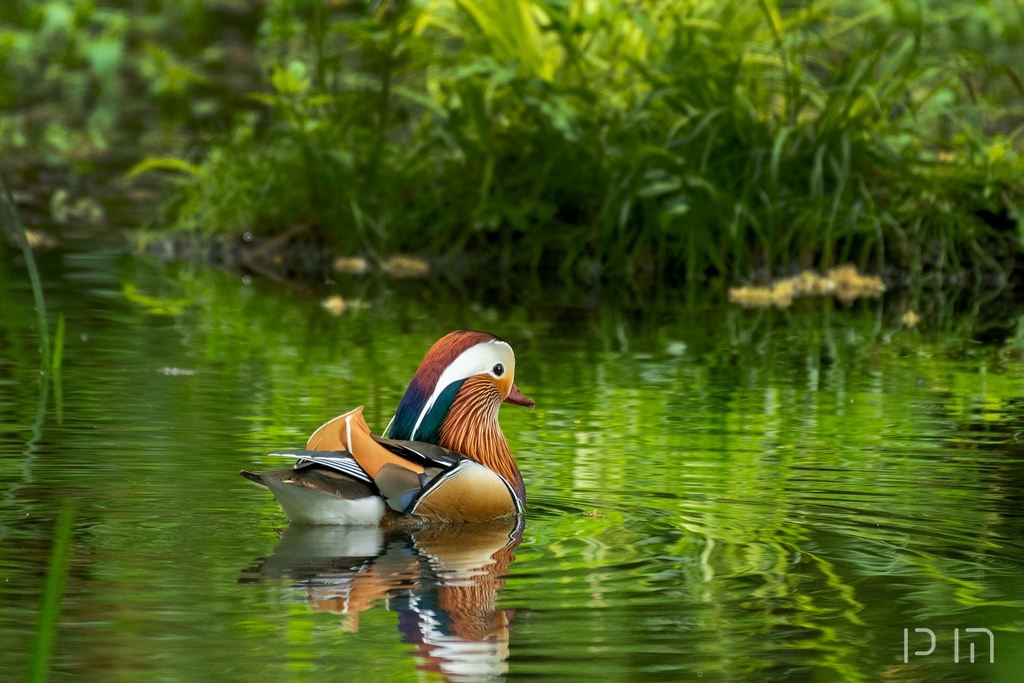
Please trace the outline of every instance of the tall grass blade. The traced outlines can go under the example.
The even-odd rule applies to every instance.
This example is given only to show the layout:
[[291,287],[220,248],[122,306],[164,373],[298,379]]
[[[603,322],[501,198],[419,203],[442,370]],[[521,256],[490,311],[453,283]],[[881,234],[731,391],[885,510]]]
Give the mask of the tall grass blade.
[[36,633],[36,639],[25,677],[26,683],[42,683],[47,680],[60,614],[62,600],[67,578],[71,552],[72,529],[76,511],[75,503],[67,499],[63,504],[55,529],[53,545],[49,562]]
[[39,325],[41,358],[44,372],[48,371],[51,365],[48,327],[45,303],[43,296],[41,281],[39,275],[33,252],[22,224],[6,174],[0,174],[0,182],[3,186],[3,191],[13,218],[14,230],[25,260],[29,273]]

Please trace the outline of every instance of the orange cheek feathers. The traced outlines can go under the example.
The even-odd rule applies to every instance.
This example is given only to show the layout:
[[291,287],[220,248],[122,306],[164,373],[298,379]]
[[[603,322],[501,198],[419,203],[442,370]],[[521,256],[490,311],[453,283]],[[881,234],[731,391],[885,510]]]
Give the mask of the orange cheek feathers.
[[509,395],[512,389],[513,384],[509,373],[506,373],[502,378],[493,378],[493,381],[499,392],[504,401]]

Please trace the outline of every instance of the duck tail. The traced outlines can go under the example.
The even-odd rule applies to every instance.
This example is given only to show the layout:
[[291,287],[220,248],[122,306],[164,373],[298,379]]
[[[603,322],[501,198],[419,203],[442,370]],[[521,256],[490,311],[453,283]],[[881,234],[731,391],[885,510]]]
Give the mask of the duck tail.
[[262,475],[254,473],[244,470],[240,470],[240,475],[259,486],[264,488],[268,488],[262,479]]

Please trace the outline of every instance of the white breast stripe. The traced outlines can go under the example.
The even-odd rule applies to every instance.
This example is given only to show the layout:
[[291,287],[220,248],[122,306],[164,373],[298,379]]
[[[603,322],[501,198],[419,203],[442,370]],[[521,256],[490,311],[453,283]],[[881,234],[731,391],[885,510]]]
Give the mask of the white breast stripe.
[[519,498],[515,490],[509,482],[504,477],[499,475],[501,479],[505,484],[514,503],[517,515],[524,515],[524,503]]

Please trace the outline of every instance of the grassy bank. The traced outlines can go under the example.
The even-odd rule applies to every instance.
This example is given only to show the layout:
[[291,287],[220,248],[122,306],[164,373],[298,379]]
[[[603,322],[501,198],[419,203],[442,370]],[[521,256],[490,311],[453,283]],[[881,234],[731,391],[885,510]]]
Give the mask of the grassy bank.
[[1020,136],[1024,113],[1024,18],[1014,2],[883,2],[875,0],[777,4],[774,0],[619,2],[604,1],[470,0],[347,2],[272,0],[266,5],[255,48],[264,82],[229,126],[168,158],[152,159],[136,169],[166,173],[171,191],[159,223],[178,231],[275,235],[302,223],[339,254],[475,254],[505,268],[556,268],[568,277],[683,278],[719,273],[737,279],[852,261],[869,271],[897,267],[915,273],[975,268],[1001,274],[1021,253],[1024,218],[1024,163]]

